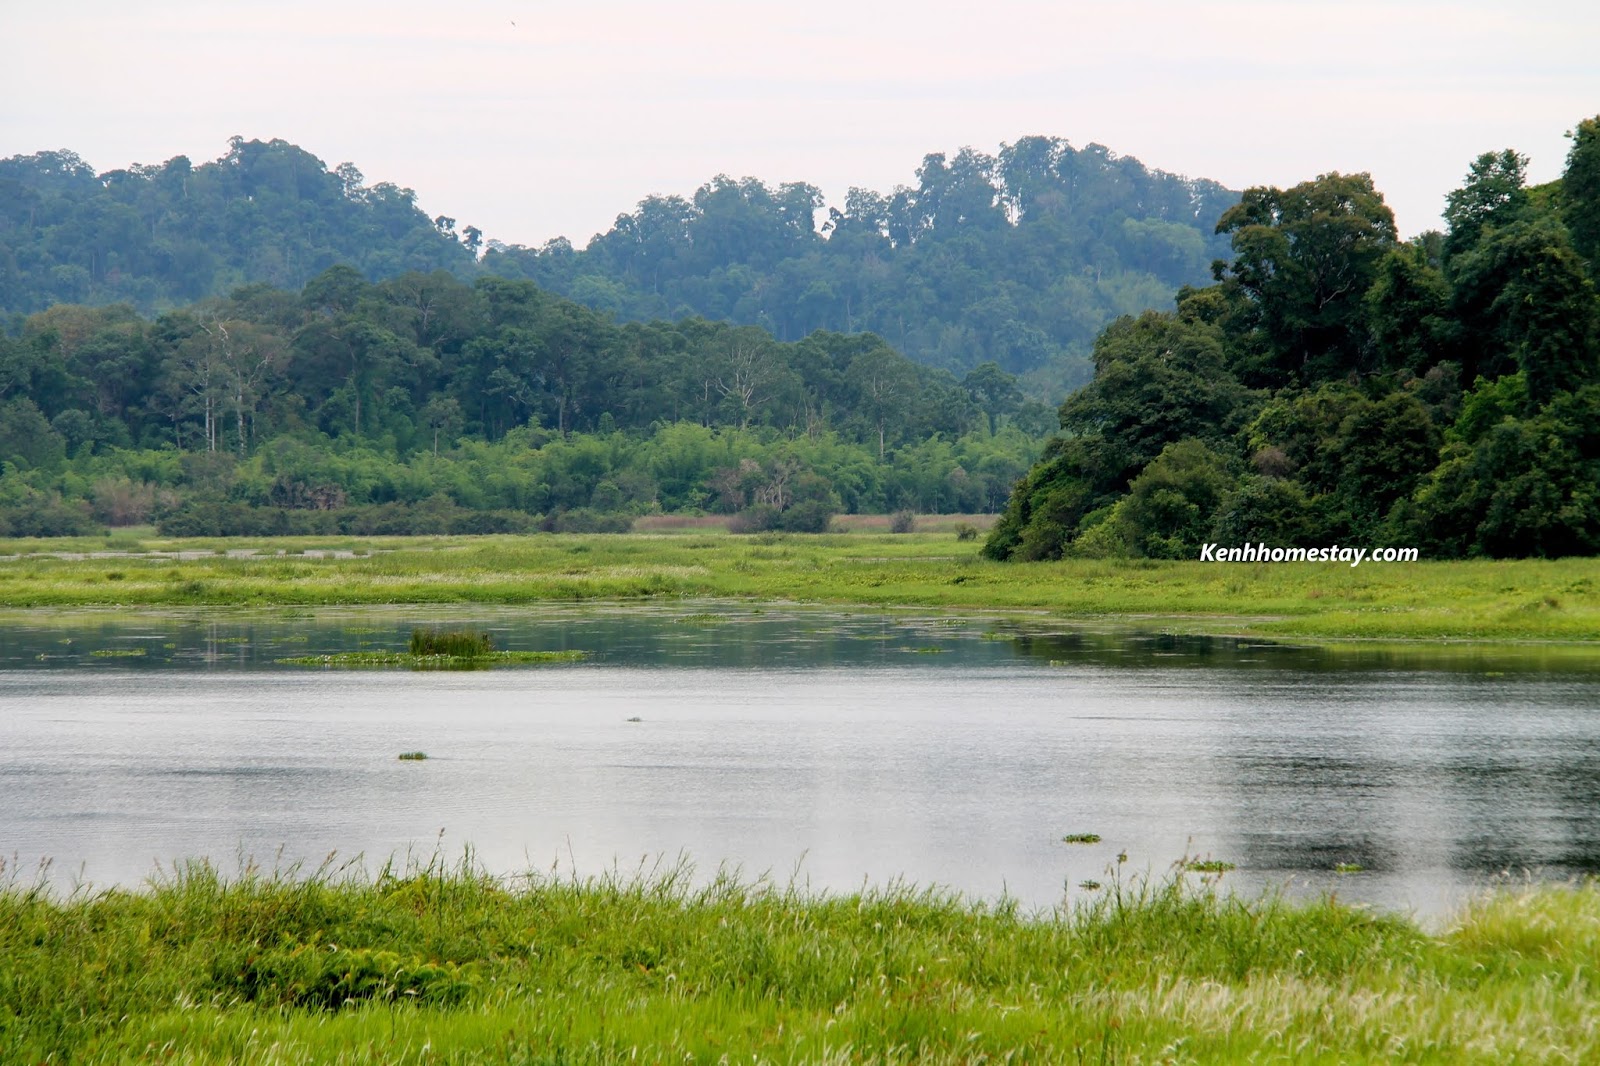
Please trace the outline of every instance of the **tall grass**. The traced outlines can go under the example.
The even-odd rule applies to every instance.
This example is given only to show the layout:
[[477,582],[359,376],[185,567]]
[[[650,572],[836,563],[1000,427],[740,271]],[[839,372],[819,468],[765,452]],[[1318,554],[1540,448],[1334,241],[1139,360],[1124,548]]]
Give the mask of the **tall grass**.
[[492,638],[487,631],[459,630],[441,631],[414,627],[410,639],[410,654],[416,656],[442,656],[468,659],[490,655],[494,650]]
[[1239,900],[1177,881],[1117,880],[1079,906],[1041,915],[902,887],[827,898],[723,875],[703,882],[682,865],[642,877],[492,879],[472,866],[433,863],[366,876],[352,868],[225,877],[203,862],[183,866],[137,892],[80,893],[66,900],[16,883],[0,894],[0,1062],[879,1062],[1594,1061],[1600,1050],[1594,962],[1600,943],[1600,893],[1593,888],[1546,888],[1488,898],[1442,935],[1330,901]]

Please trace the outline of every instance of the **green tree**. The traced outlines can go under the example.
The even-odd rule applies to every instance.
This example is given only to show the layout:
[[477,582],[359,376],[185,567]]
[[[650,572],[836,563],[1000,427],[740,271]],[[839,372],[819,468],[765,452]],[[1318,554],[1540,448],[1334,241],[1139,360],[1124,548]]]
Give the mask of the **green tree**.
[[1267,364],[1246,369],[1246,381],[1279,384],[1294,380],[1316,383],[1368,365],[1364,301],[1377,275],[1379,264],[1397,241],[1393,216],[1367,174],[1329,173],[1291,188],[1256,187],[1245,191],[1241,202],[1224,213],[1216,230],[1230,235],[1235,255],[1233,262],[1214,266],[1216,278],[1245,303],[1249,323],[1261,338]]
[[1562,215],[1569,231],[1575,250],[1588,261],[1591,272],[1600,272],[1600,115],[1581,121],[1570,135],[1573,143],[1568,155],[1562,181]]

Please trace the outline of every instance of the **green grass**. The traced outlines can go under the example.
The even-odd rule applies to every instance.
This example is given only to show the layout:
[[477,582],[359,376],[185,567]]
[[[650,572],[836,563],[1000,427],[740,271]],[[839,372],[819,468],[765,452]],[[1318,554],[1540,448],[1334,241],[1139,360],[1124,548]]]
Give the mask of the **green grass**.
[[[1169,629],[1367,642],[1456,641],[1600,642],[1600,559],[1428,562],[1412,564],[1247,564],[1098,560],[1002,564],[981,560],[974,546],[946,533],[734,537],[692,533],[600,536],[445,537],[255,541],[140,541],[149,550],[212,551],[256,547],[269,554],[247,559],[217,554],[182,561],[146,554],[118,560],[119,581],[105,581],[105,560],[65,560],[33,553],[0,562],[0,607],[403,604],[518,604],[640,599],[715,598],[1044,613],[1066,619],[1156,622]],[[101,541],[0,541],[0,554],[103,548]],[[356,551],[358,559],[313,558],[299,553],[335,549]]]
[[466,868],[388,869],[371,878],[323,871],[308,877],[246,874],[230,880],[197,863],[138,891],[82,892],[66,900],[16,884],[0,894],[0,1061],[361,1063],[860,1062],[1578,1062],[1600,1057],[1594,961],[1600,954],[1600,890],[1551,887],[1487,897],[1441,934],[1333,902],[1244,901],[1187,885],[1110,881],[1064,912],[1037,915],[906,888],[827,898],[721,877],[699,885],[682,869],[642,879],[496,881]]

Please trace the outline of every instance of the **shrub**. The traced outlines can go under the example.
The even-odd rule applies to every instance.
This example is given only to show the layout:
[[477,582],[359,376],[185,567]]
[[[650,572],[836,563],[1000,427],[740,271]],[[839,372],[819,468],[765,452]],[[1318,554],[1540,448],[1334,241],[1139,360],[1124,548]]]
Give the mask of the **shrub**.
[[633,517],[625,514],[604,513],[585,508],[577,508],[556,515],[549,523],[551,531],[559,533],[626,533],[632,530]]
[[915,516],[912,511],[903,509],[895,512],[891,515],[889,525],[890,532],[894,534],[905,534],[913,532],[915,528]]

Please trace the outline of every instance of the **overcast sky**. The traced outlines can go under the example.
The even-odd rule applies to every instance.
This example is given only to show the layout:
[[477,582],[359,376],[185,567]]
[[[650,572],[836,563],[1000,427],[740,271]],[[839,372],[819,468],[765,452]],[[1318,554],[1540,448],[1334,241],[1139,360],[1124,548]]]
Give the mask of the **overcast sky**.
[[331,164],[352,160],[368,178],[412,187],[429,214],[448,214],[508,243],[536,244],[562,234],[581,244],[648,193],[689,193],[716,173],[815,183],[836,203],[852,184],[882,190],[913,180],[923,154],[969,146],[989,152],[1030,133],[1103,144],[1150,166],[1227,183],[1288,185],[1330,170],[1371,171],[1407,235],[1437,226],[1444,199],[1478,153],[1510,146],[1530,156],[1532,181],[1558,176],[1567,150],[1563,133],[1600,109],[1600,3],[1595,0],[1353,0],[1169,0],[945,3],[824,0],[776,5],[718,0],[547,2],[540,0],[192,2],[188,0],[0,0],[0,156],[66,147],[101,170],[187,155],[197,163],[223,155],[229,136],[289,139]]

